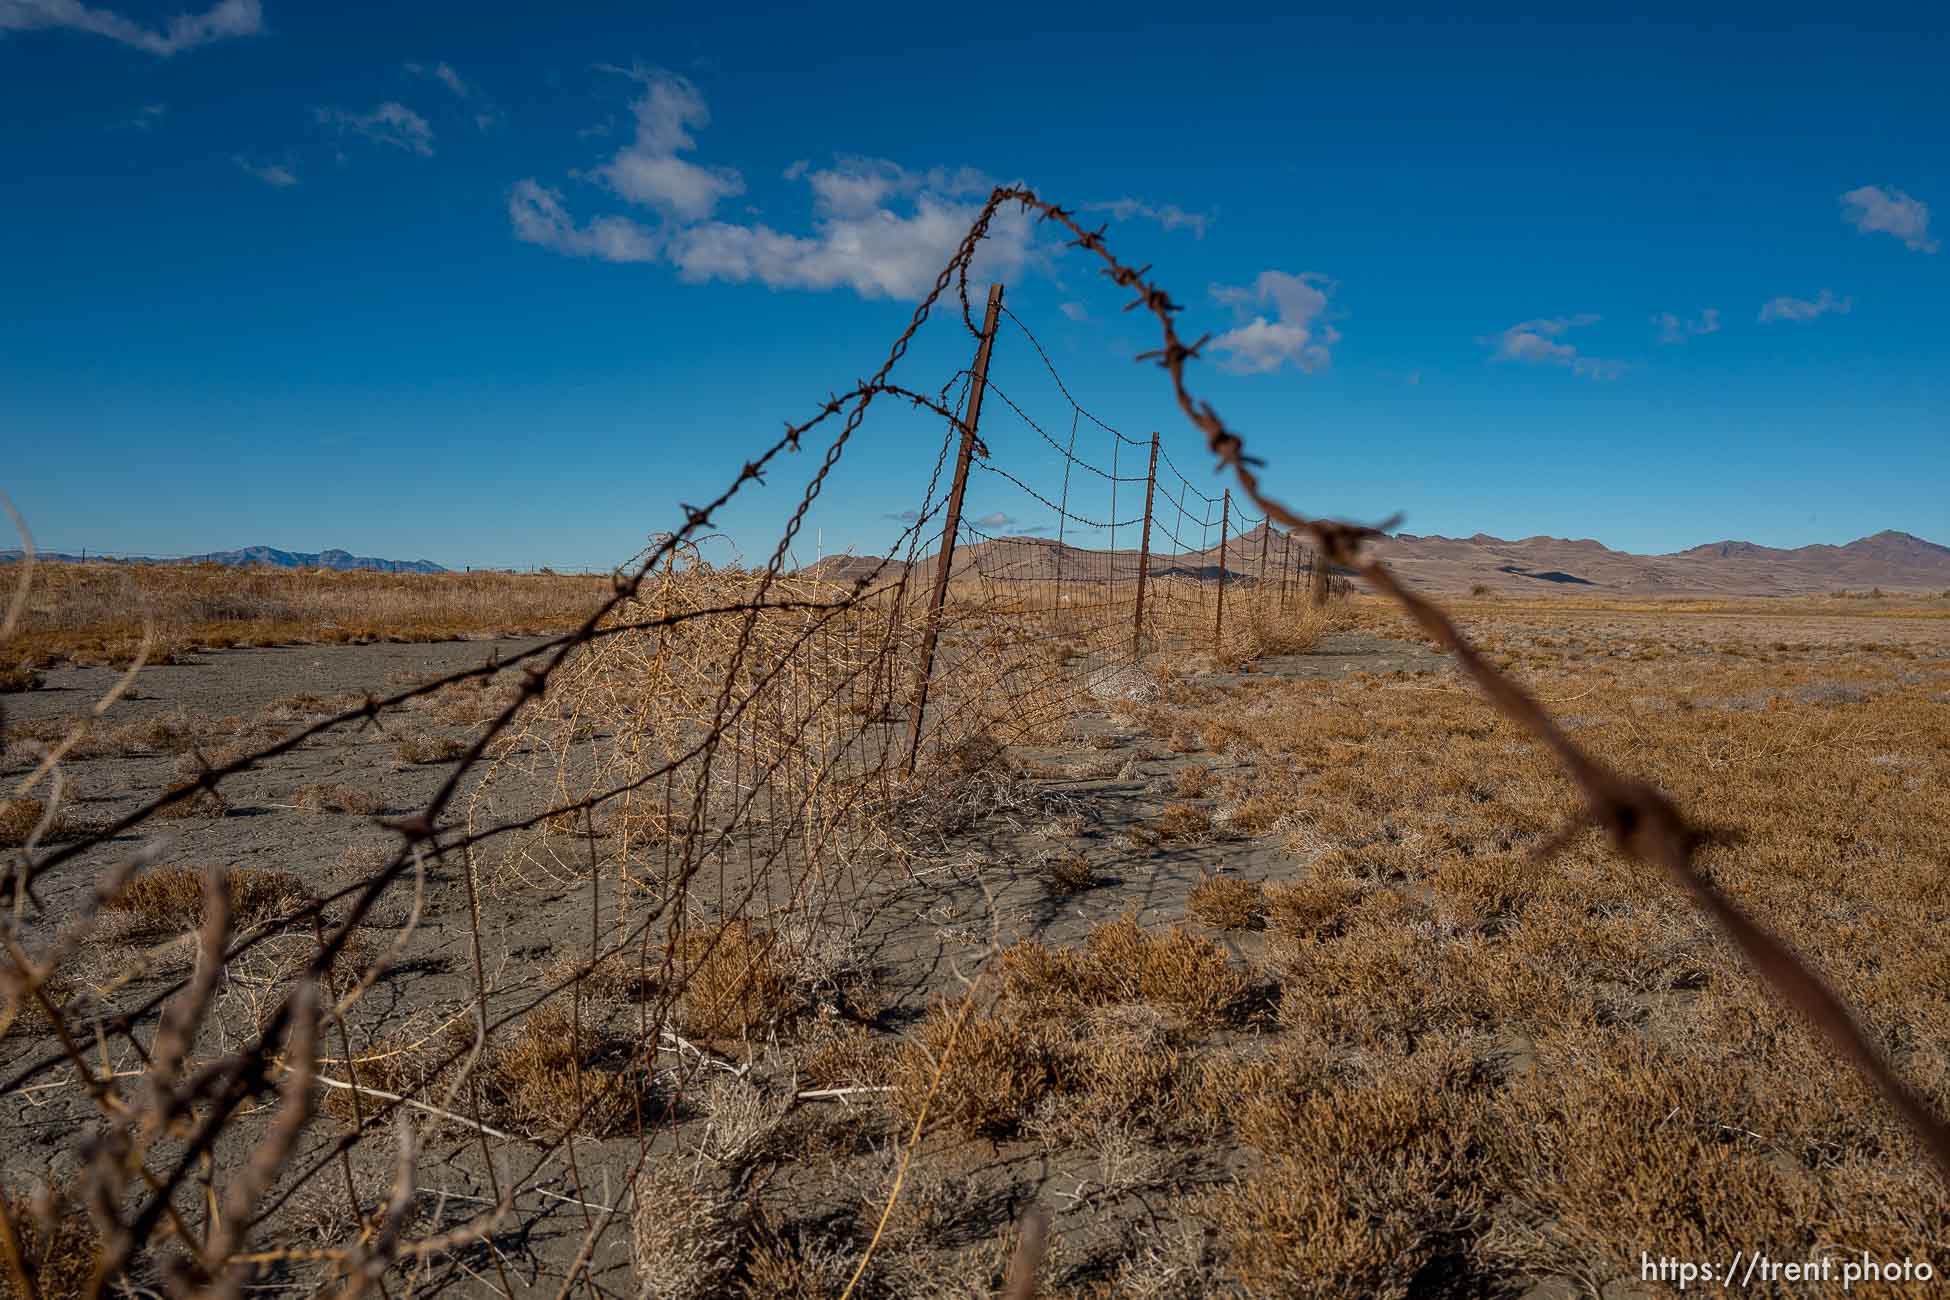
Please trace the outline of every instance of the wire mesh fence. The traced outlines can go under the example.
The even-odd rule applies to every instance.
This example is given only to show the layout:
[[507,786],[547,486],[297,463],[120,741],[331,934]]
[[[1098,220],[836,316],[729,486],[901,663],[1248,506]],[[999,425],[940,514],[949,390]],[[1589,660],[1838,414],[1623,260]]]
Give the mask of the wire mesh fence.
[[[1829,989],[1691,867],[1689,824],[1663,796],[1617,777],[1583,753],[1519,687],[1482,661],[1447,616],[1359,551],[1371,531],[1299,516],[1266,494],[1240,439],[1187,391],[1171,300],[1064,212],[1023,190],[997,190],[872,378],[832,399],[746,463],[725,490],[616,572],[613,591],[577,629],[507,658],[410,686],[241,754],[211,756],[137,811],[63,837],[64,759],[77,737],[48,740],[3,805],[16,845],[8,866],[4,1027],[17,1043],[0,1095],[38,1099],[89,1130],[68,1185],[0,1203],[0,1249],[21,1293],[46,1294],[66,1267],[83,1293],[132,1288],[233,1296],[262,1277],[346,1295],[465,1278],[509,1295],[532,1284],[517,1264],[525,1217],[549,1200],[572,1202],[576,1244],[557,1293],[588,1285],[599,1246],[626,1237],[641,1273],[682,1266],[702,1295],[727,1267],[708,1229],[734,1207],[695,1200],[675,1133],[703,1114],[703,1151],[734,1157],[793,1108],[865,1091],[896,1091],[911,1123],[873,1238],[822,1286],[840,1295],[860,1289],[987,966],[971,977],[928,1068],[905,1083],[754,1082],[750,1061],[788,1022],[845,1020],[862,915],[895,896],[922,848],[1009,797],[984,756],[1055,735],[1084,704],[1143,693],[1149,655],[1201,653],[1222,664],[1278,643],[1281,625],[1359,576],[1406,607],[1502,711],[1558,753],[1620,851],[1661,865],[1781,996],[1805,1013],[1950,1169],[1945,1128],[1868,1044]],[[174,861],[157,825],[333,729],[380,725],[427,707],[462,709],[478,723],[430,800],[386,822],[395,846],[335,888],[317,889],[258,864],[202,870]],[[969,263],[995,212],[1012,203],[1059,223],[1161,322],[1163,365],[1182,408],[1241,491],[1201,489],[1154,433],[1129,437],[1082,406],[996,286],[981,325],[966,294]],[[943,430],[912,516],[884,555],[786,564],[808,515],[870,413],[900,403]],[[715,516],[822,432],[827,442],[770,554],[757,566],[708,559]],[[977,356],[931,394],[891,381],[913,338],[952,289]],[[526,913],[576,935],[574,957],[534,971],[493,959],[487,932]],[[117,972],[77,976],[103,926],[132,912],[153,922]],[[386,1015],[397,980],[441,969],[448,997],[426,1014]],[[1028,1294],[1038,1232],[1031,1224],[1007,1273],[1011,1294]],[[702,1235],[683,1246],[658,1235],[678,1204]],[[464,1173],[471,1192],[425,1190],[429,1165]],[[12,637],[33,575],[30,547],[3,630]],[[139,660],[99,704],[104,710],[135,681]],[[1037,368],[1061,396],[1030,399]]]

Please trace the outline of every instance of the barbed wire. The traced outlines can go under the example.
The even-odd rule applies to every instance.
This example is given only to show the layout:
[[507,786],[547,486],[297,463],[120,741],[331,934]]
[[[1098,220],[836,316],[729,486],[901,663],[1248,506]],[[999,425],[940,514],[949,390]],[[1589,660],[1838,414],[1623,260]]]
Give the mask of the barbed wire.
[[[492,1233],[558,1154],[571,1161],[595,1095],[564,1102],[564,1128],[503,1184],[476,1076],[494,1034],[569,992],[580,1024],[583,984],[602,961],[632,953],[649,982],[657,927],[666,933],[634,1050],[651,1074],[676,1007],[705,963],[778,887],[799,907],[850,834],[859,843],[909,809],[889,724],[905,697],[916,738],[930,726],[944,748],[996,701],[1037,720],[1073,706],[1078,678],[1053,679],[1031,650],[1095,637],[1090,670],[1136,662],[1144,630],[1108,620],[1123,609],[1114,554],[1096,552],[1084,574],[1020,575],[978,550],[959,572],[1025,593],[1004,602],[938,602],[924,617],[952,621],[971,646],[1007,631],[1022,647],[1003,656],[965,649],[955,668],[973,684],[941,714],[922,710],[895,680],[918,626],[908,595],[923,541],[935,537],[938,598],[953,580],[957,533],[1064,562],[1061,540],[993,537],[971,521],[933,531],[948,503],[936,495],[956,438],[975,444],[973,375],[958,370],[932,398],[889,378],[952,283],[972,334],[967,273],[996,213],[1011,203],[1062,229],[1159,323],[1162,346],[1141,356],[1165,369],[1177,404],[1252,507],[1236,516],[1245,529],[1273,528],[1312,540],[1315,587],[1331,563],[1357,572],[1448,651],[1490,704],[1551,750],[1582,793],[1584,810],[1539,853],[1548,858],[1582,828],[1599,827],[1626,858],[1659,866],[1777,995],[1797,1010],[1880,1094],[1948,1178],[1950,1131],[1872,1046],[1846,1007],[1805,962],[1719,891],[1691,860],[1700,834],[1663,792],[1621,776],[1578,747],[1538,700],[1485,661],[1452,619],[1362,548],[1386,529],[1303,516],[1270,495],[1243,438],[1186,387],[1186,368],[1210,339],[1184,344],[1173,321],[1180,308],[1148,274],[1117,261],[1102,237],[1024,187],[996,188],[875,372],[787,428],[718,493],[614,575],[610,593],[572,632],[352,707],[218,764],[64,844],[41,848],[36,833],[11,857],[5,877],[10,994],[40,1009],[59,1045],[13,1067],[0,1095],[11,1095],[65,1064],[103,1115],[103,1137],[88,1151],[89,1213],[105,1230],[104,1278],[118,1274],[163,1231],[177,1237],[216,1295],[234,1291],[263,1255],[246,1251],[248,1232],[390,1118],[427,1103],[389,1093],[270,1197],[309,1117],[319,1034],[344,1017],[393,957],[360,968],[349,993],[338,966],[389,890],[414,876],[416,922],[427,870],[461,855],[468,1032],[445,1043],[432,1078],[458,1067],[437,1111],[471,1128],[492,1193],[491,1206],[454,1230],[406,1242],[399,1225],[328,1257],[364,1288],[398,1260],[426,1257]],[[254,926],[236,926],[222,871],[205,874],[206,907],[191,968],[122,1006],[90,991],[57,997],[54,977],[106,900],[161,854],[153,840],[117,864],[49,942],[30,952],[25,922],[53,920],[35,888],[49,873],[335,728],[374,727],[415,700],[506,674],[517,689],[488,713],[449,771],[416,810],[381,822],[397,839],[384,863],[331,893]],[[592,917],[599,902],[595,814],[662,786],[659,890],[605,944],[592,921],[588,963],[491,1012],[476,856],[485,845],[568,818],[588,827]],[[450,821],[464,780],[496,771],[547,691],[601,655],[638,642],[664,651],[700,629],[716,629],[695,709],[661,756],[541,798],[538,812],[496,810],[486,825]],[[945,436],[915,519],[851,581],[780,591],[792,543],[873,404],[886,397],[943,417]],[[836,417],[838,424],[765,563],[725,578],[727,598],[672,609],[672,568],[738,494]],[[300,924],[312,927],[316,945],[282,997],[240,1042],[210,1061],[192,1062],[192,1049],[227,965]],[[256,1096],[268,1095],[266,1137],[200,1235],[181,1217],[176,1198]],[[1212,505],[1220,505],[1220,553],[1234,538],[1230,500],[1197,489],[1159,446],[1159,458],[1179,482],[1176,523],[1148,506],[1149,524],[1177,550],[1153,556],[1156,574],[1209,568]],[[1081,463],[1113,483],[1140,481],[1088,466],[996,387],[1005,404],[1065,457],[1064,500],[1055,501],[987,454],[970,462],[1023,490],[1066,523],[1115,532],[1147,520],[1094,522],[1068,508],[1067,467]],[[695,912],[690,892],[713,862],[720,927],[686,948]],[[137,1083],[90,1061],[81,1045],[114,1040],[145,1063]],[[1137,446],[1079,405],[1037,339],[1010,313],[1079,417]],[[58,745],[17,794],[53,773],[53,814],[62,790]],[[652,1125],[640,1113],[633,1179],[650,1158]],[[613,1221],[593,1219],[569,1280]],[[32,542],[24,529],[18,607],[33,575]],[[815,752],[833,757],[814,779],[791,776]],[[680,1091],[706,1058],[679,1052]],[[400,1169],[414,1161],[411,1129],[400,1130]],[[744,852],[743,882],[725,874],[732,852]],[[1069,602],[1068,591],[1095,589],[1104,600]],[[1026,615],[1082,617],[1029,627]]]

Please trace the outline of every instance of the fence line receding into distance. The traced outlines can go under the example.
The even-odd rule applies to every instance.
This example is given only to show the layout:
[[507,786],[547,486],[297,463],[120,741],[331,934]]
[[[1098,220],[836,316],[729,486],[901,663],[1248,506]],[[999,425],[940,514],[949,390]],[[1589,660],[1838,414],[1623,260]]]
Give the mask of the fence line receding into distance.
[[[243,755],[220,755],[135,811],[55,844],[70,738],[53,741],[4,797],[37,815],[6,875],[7,1027],[34,1022],[47,1045],[8,1067],[0,1096],[72,1095],[97,1116],[71,1196],[100,1233],[105,1277],[154,1268],[174,1291],[235,1295],[260,1267],[322,1270],[348,1295],[383,1288],[390,1269],[425,1270],[456,1258],[513,1294],[496,1236],[533,1209],[597,1139],[633,1143],[628,1186],[672,1160],[670,1106],[733,1068],[707,1042],[762,1036],[803,980],[827,979],[823,936],[846,929],[977,796],[981,747],[1055,737],[1076,712],[1140,686],[1153,650],[1223,652],[1230,629],[1326,598],[1339,569],[1358,573],[1449,649],[1493,705],[1555,752],[1585,797],[1580,823],[1603,827],[1622,854],[1661,866],[1777,992],[1880,1090],[1939,1166],[1950,1173],[1945,1127],[1884,1062],[1825,984],[1697,871],[1691,825],[1665,796],[1611,772],[1576,746],[1537,701],[1481,659],[1448,616],[1361,551],[1377,530],[1302,516],[1272,497],[1242,439],[1185,386],[1201,345],[1178,337],[1175,302],[1069,214],[1024,189],[996,189],[875,373],[788,429],[616,576],[613,593],[577,629],[521,653],[396,691]],[[425,805],[387,820],[396,847],[343,886],[254,912],[224,871],[206,872],[195,937],[151,948],[115,980],[79,986],[64,973],[103,922],[103,905],[173,866],[151,820],[221,792],[227,782],[334,729],[378,725],[425,707],[471,710],[478,727]],[[1155,433],[1128,437],[1082,407],[996,285],[979,326],[966,288],[970,263],[996,213],[1010,204],[1059,225],[1157,320],[1172,395],[1239,490],[1198,488]],[[796,537],[871,411],[896,404],[943,423],[943,438],[916,506],[887,554],[787,569]],[[409,1048],[380,1037],[373,989],[423,956],[427,891],[441,878],[458,883],[466,993],[415,1046],[410,1078],[396,1067]],[[830,434],[772,551],[756,566],[707,561],[716,516],[820,433]],[[577,908],[576,959],[536,979],[490,972],[482,918],[494,907],[549,898]],[[578,1045],[595,1032],[590,990],[628,985],[639,997],[627,1053],[571,1053],[543,1106],[509,1085],[505,1072],[545,1024]],[[434,1136],[458,1128],[486,1196],[455,1220],[416,1225],[408,1189]],[[895,384],[890,376],[951,288],[976,358],[932,392]],[[293,1241],[281,1215],[311,1193],[342,1198],[353,1232],[323,1247]],[[628,1191],[598,1205],[576,1181],[585,1232],[562,1294],[607,1235],[629,1229]],[[240,1027],[225,974],[253,961],[276,964],[282,979]],[[394,1190],[374,1205],[357,1190],[353,1157],[384,1147]],[[21,1208],[0,1201],[0,1262],[19,1272]],[[0,639],[14,635],[35,569],[28,551]],[[405,914],[392,939],[375,945],[364,926],[383,907]],[[1034,357],[1062,399],[1033,402]]]

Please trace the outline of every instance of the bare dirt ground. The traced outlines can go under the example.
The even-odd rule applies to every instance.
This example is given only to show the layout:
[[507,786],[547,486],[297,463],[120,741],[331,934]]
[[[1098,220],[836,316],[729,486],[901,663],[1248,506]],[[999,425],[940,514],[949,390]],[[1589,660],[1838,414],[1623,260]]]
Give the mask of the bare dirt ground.
[[[657,1098],[662,1147],[698,1173],[671,1192],[672,1255],[711,1230],[700,1188],[741,1209],[735,1260],[688,1293],[837,1295],[874,1227],[911,1120],[913,1061],[983,958],[1005,951],[941,1100],[867,1284],[878,1295],[990,1295],[1021,1212],[1038,1203],[1055,1214],[1043,1295],[1629,1295],[1636,1252],[1708,1252],[1738,1239],[1791,1254],[1827,1243],[1950,1260],[1950,1202],[1876,1103],[1771,1003],[1661,882],[1641,879],[1588,840],[1547,866],[1528,859],[1573,808],[1548,763],[1468,693],[1438,653],[1371,608],[1306,653],[1262,659],[1240,672],[1159,673],[1156,691],[1077,714],[1057,741],[994,757],[981,813],[854,897],[831,976],[792,1023],[690,1043],[713,1058],[706,1095]],[[1709,861],[1727,886],[1822,965],[1938,1107],[1950,1101],[1950,995],[1938,939],[1950,822],[1950,621],[1689,616],[1485,607],[1467,619],[1476,634],[1611,761],[1657,780],[1720,830]],[[81,819],[108,819],[181,776],[191,751],[271,735],[362,697],[530,645],[509,641],[225,651],[146,671],[67,769]],[[225,783],[227,809],[169,823],[168,864],[275,867],[321,895],[357,877],[396,841],[372,819],[420,805],[450,770],[439,745],[471,736],[480,712],[451,697],[378,731],[338,731]],[[517,1226],[435,1265],[421,1290],[557,1292],[594,1218],[623,1203],[639,1145],[622,1136],[578,1140],[517,1203]],[[491,1015],[524,1006],[615,917],[611,887],[569,866],[484,890],[480,917]],[[422,932],[350,1026],[351,1048],[371,1081],[391,1051],[465,1023],[473,993],[462,869],[436,862]],[[0,1149],[10,1183],[72,1178],[93,1106],[58,1069],[6,1099]],[[517,1121],[491,1139],[453,1123],[418,1171],[425,1223],[459,1222],[535,1161]],[[91,704],[113,677],[107,669],[52,669],[45,690],[5,698],[10,735],[42,733]],[[260,1240],[329,1243],[350,1230],[336,1175],[273,1209]],[[276,989],[276,971],[238,970],[225,990],[219,1035],[244,1036]],[[588,1265],[598,1293],[637,1295],[628,1231],[606,1236]],[[641,1016],[637,993],[621,988],[587,1007],[601,1044],[627,1044]],[[48,880],[41,897],[58,915],[122,843]],[[353,1111],[329,1109],[288,1174],[328,1160]],[[350,1179],[368,1200],[389,1176],[383,1143],[355,1147]],[[0,1044],[6,1075],[49,1052],[48,1040],[18,1026]],[[259,1288],[310,1289],[301,1262],[268,1267]],[[375,946],[406,918],[404,886],[374,920]],[[104,945],[87,980],[109,982],[131,949]],[[246,1157],[253,1130],[240,1125],[219,1152],[219,1170]],[[1112,988],[1091,954],[1149,973]],[[116,996],[135,999],[172,969],[166,961]],[[319,1071],[346,1071],[336,1044]]]

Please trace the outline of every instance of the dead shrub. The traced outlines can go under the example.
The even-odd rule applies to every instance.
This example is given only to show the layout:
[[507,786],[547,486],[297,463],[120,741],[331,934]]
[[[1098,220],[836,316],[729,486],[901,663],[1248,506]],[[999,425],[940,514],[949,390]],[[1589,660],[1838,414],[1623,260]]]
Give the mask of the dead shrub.
[[[957,1006],[937,1006],[895,1055],[889,1081],[895,1087],[890,1099],[898,1112],[913,1122],[925,1103],[930,1122],[970,1136],[1000,1138],[1018,1134],[1042,1098],[1059,1088],[1058,1054],[1049,1038],[1006,1016],[969,1014],[956,1035]],[[933,1083],[939,1066],[940,1083]]]
[[1480,1218],[1480,1161],[1470,1158],[1485,1114],[1479,1094],[1468,1086],[1464,1054],[1436,1042],[1398,1071],[1378,1080],[1310,1086],[1305,1074],[1255,1098],[1263,1109],[1271,1092],[1276,1115],[1244,1115],[1246,1130],[1275,1157],[1274,1163],[1204,1200],[1203,1208],[1218,1228],[1233,1273],[1249,1294],[1351,1294],[1405,1297],[1412,1281],[1437,1252]]
[[1165,843],[1185,843],[1200,842],[1212,835],[1213,821],[1210,811],[1185,803],[1173,803],[1166,806],[1149,827]]
[[1097,883],[1092,866],[1081,854],[1059,854],[1044,859],[1042,863],[1043,873],[1050,886],[1057,892],[1063,894],[1074,894],[1090,889]]
[[183,753],[194,747],[201,732],[208,726],[207,720],[200,723],[181,710],[146,719],[132,721],[116,728],[104,740],[115,754],[146,750],[169,753]]
[[427,734],[403,736],[398,742],[397,751],[401,763],[416,765],[433,764],[457,760],[465,754],[468,746],[459,739],[448,737],[439,737]]
[[[129,914],[139,919],[149,931],[177,933],[200,926],[203,915],[205,871],[185,866],[162,866],[136,874],[119,894],[104,904],[106,910]],[[296,874],[276,869],[239,867],[226,870],[226,878],[233,921],[237,928],[248,928],[303,907],[312,896]]]
[[1209,768],[1195,764],[1181,769],[1174,776],[1172,786],[1174,792],[1180,799],[1193,799],[1201,797],[1206,793],[1211,784],[1212,776]]
[[1217,1024],[1238,1018],[1244,1012],[1255,987],[1245,972],[1233,966],[1222,948],[1174,926],[1161,934],[1144,932],[1131,916],[1098,926],[1089,937],[1087,949],[1103,980],[1118,993],[1115,1001],[1156,1003],[1173,1008],[1195,1023]]
[[43,675],[30,666],[23,665],[12,668],[0,669],[0,694],[19,693],[41,689],[46,683]]
[[891,1039],[873,1034],[862,1026],[842,1023],[833,1034],[815,1046],[800,1067],[801,1076],[816,1087],[827,1088],[879,1085],[886,1076],[896,1048]]
[[1190,891],[1187,900],[1187,911],[1201,922],[1221,930],[1242,930],[1256,928],[1261,924],[1265,909],[1265,896],[1260,884],[1231,876],[1212,876],[1204,879]]
[[481,1075],[483,1102],[500,1123],[540,1139],[552,1139],[573,1131],[589,1137],[623,1136],[634,1132],[638,1115],[648,1110],[647,1080],[632,1060],[618,1069],[596,1069],[590,1062],[602,1044],[600,1033],[585,1019],[578,1029],[571,1006],[559,1000],[543,1005],[525,1016],[511,1038],[490,1040]]
[[773,935],[738,919],[713,932],[688,931],[678,937],[673,955],[675,976],[683,990],[676,1009],[684,1031],[698,1037],[742,1037],[780,1022],[801,1008],[801,1002],[780,966]]
[[1267,918],[1275,930],[1297,938],[1318,939],[1337,932],[1345,912],[1361,895],[1364,887],[1353,880],[1320,876],[1313,876],[1303,880],[1267,884],[1263,890]]
[[1073,1018],[1080,1010],[1120,1003],[1147,1003],[1166,1007],[1198,1024],[1217,1025],[1241,1018],[1256,988],[1245,972],[1232,966],[1223,949],[1176,926],[1161,934],[1146,933],[1130,915],[1095,927],[1082,950],[1052,948],[1032,939],[1019,942],[1002,953],[1001,966],[1005,999],[1033,1018],[1062,1021]]
[[[0,1189],[0,1200],[17,1233],[20,1262],[33,1293],[42,1300],[79,1300],[94,1293],[96,1278],[102,1266],[102,1244],[89,1215],[64,1194],[41,1186],[31,1197]],[[0,1297],[24,1296],[12,1268],[0,1264]]]
[[631,1218],[632,1260],[641,1300],[699,1300],[720,1295],[737,1262],[738,1230],[737,1199],[703,1185],[684,1163],[673,1159],[658,1163],[636,1177]]
[[291,795],[291,803],[299,810],[314,813],[330,812],[364,816],[374,815],[384,810],[385,802],[379,796],[339,783],[313,783],[301,787]]
[[[43,800],[25,797],[15,797],[0,804],[0,846],[9,847],[24,845],[45,816],[47,809]],[[64,826],[66,819],[65,814],[57,813],[54,823],[43,836],[43,840],[53,840],[56,829],[73,830]]]
[[[157,810],[154,816],[164,819],[183,820],[198,818],[222,818],[228,813],[228,801],[217,789],[202,788]],[[165,793],[172,794],[193,789],[197,783],[192,780],[175,783],[166,788]]]

